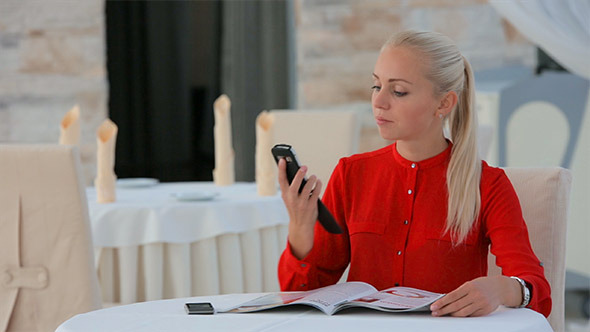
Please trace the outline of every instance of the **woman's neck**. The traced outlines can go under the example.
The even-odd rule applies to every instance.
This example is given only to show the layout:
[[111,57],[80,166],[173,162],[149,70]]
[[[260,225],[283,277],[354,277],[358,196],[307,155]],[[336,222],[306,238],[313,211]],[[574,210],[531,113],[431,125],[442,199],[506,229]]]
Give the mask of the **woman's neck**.
[[447,148],[449,144],[443,136],[441,139],[433,142],[413,141],[397,141],[396,146],[397,152],[403,157],[408,160],[412,161],[417,162],[428,159],[437,155],[443,152]]

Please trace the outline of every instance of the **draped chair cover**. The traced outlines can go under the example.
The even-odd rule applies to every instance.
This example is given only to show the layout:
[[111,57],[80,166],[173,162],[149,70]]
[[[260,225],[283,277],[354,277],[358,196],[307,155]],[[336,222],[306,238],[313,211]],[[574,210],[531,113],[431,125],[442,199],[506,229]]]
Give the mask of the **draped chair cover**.
[[93,254],[85,192],[82,184],[78,149],[72,146],[48,145],[0,145],[0,253],[0,331],[53,331],[61,323],[76,314],[101,308],[97,278],[93,265]]

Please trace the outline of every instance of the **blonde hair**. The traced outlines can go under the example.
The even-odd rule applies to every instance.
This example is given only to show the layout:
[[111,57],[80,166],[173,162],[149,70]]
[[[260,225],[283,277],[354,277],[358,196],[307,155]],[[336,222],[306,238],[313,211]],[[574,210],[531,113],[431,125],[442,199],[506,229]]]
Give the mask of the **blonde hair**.
[[434,85],[435,95],[440,96],[454,90],[460,98],[455,108],[445,120],[449,126],[450,134],[450,139],[453,143],[450,162],[447,171],[447,181],[448,198],[446,232],[450,231],[454,242],[458,244],[464,241],[479,215],[481,204],[480,191],[481,161],[478,155],[476,138],[477,120],[474,110],[474,84],[472,70],[467,60],[463,57],[454,43],[451,39],[439,33],[429,32],[404,31],[393,36],[384,45],[382,49],[389,47],[407,47],[424,56],[427,62],[425,75]]

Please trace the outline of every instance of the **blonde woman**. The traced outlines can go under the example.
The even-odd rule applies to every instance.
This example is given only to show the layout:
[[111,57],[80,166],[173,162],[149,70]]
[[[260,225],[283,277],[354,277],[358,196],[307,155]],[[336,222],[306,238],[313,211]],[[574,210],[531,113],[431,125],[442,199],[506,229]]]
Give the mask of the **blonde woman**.
[[[341,235],[330,234],[316,224],[318,195],[323,184],[312,174],[300,195],[297,191],[308,168],[302,167],[290,187],[286,178],[284,160],[279,165],[279,180],[283,199],[290,216],[288,244],[279,262],[279,279],[282,290],[308,290],[336,283],[350,262],[349,281],[365,281],[380,289],[396,286],[407,286],[448,294],[431,305],[432,315],[480,316],[489,314],[500,305],[517,307],[525,306],[548,316],[551,309],[550,287],[544,276],[543,268],[531,248],[518,199],[511,184],[502,169],[491,167],[478,157],[476,145],[476,116],[473,108],[474,88],[470,65],[450,39],[437,33],[406,31],[393,36],[382,48],[373,71],[372,104],[374,116],[382,137],[396,142],[382,149],[341,159],[334,171],[322,200],[331,211],[344,231]],[[487,277],[487,257],[489,244],[504,275]],[[443,134],[443,126],[447,121],[450,129],[450,141]]]

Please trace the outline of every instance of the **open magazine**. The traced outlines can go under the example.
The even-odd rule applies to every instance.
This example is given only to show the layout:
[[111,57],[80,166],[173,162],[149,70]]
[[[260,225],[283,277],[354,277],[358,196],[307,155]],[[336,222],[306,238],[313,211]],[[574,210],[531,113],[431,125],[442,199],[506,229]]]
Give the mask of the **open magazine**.
[[394,287],[379,291],[371,285],[363,282],[346,282],[308,291],[270,293],[241,304],[235,307],[219,312],[245,313],[259,311],[283,306],[299,304],[308,305],[321,310],[326,314],[331,315],[344,308],[357,307],[363,307],[390,312],[423,311],[429,311],[430,304],[445,295],[407,287]]

